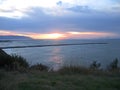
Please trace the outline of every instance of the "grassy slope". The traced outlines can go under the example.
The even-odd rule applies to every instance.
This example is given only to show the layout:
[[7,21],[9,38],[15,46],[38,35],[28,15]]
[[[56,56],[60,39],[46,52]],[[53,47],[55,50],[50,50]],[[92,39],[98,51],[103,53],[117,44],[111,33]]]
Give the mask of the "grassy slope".
[[108,76],[102,75],[96,76],[98,75],[93,75],[75,74],[65,74],[63,75],[56,73],[41,72],[33,71],[25,73],[14,72],[10,72],[0,71],[0,90],[120,90],[120,76]]

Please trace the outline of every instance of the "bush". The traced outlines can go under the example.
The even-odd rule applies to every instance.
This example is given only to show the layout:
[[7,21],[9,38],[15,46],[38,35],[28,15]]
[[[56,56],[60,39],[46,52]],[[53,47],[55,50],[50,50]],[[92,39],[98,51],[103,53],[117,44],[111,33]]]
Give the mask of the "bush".
[[20,65],[18,66],[27,67],[25,68],[29,67],[29,65],[25,58],[22,57],[17,55],[11,55],[11,59],[12,59],[14,63],[18,63]]
[[26,61],[27,60],[22,57],[17,55],[9,55],[2,50],[0,48],[0,68],[2,68],[8,70],[18,70],[22,68],[23,69],[24,68],[28,68],[29,66],[28,62]]
[[119,69],[118,64],[118,59],[117,58],[111,62],[108,66],[108,70],[113,71],[118,70]]
[[48,67],[45,65],[41,64],[37,64],[30,67],[30,69],[32,69],[42,71],[48,71]]
[[92,61],[94,62],[90,65],[90,69],[94,70],[98,70],[100,68],[101,64],[99,63],[96,62],[98,61]]

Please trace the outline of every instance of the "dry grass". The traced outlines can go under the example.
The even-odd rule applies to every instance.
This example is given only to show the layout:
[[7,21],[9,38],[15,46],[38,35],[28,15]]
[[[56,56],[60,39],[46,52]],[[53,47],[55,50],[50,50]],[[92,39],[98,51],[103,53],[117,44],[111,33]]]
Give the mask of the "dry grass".
[[77,73],[79,74],[60,74],[56,72],[50,72],[32,71],[24,73],[16,72],[17,71],[8,72],[4,71],[0,71],[0,78],[1,76],[0,83],[0,90],[120,90],[120,76],[100,76],[94,75],[88,74],[90,75],[83,74]]

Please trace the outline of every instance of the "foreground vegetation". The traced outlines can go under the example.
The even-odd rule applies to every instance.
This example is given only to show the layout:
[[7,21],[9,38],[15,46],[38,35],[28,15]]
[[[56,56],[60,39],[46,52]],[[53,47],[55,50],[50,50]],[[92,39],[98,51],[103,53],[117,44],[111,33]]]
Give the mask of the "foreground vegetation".
[[53,72],[52,73],[48,72],[32,71],[24,73],[21,73],[16,71],[8,72],[1,70],[0,73],[0,90],[120,90],[120,77],[118,76],[99,75],[85,74],[67,74],[61,74]]
[[92,64],[91,62],[90,68],[81,67],[75,66],[66,66],[57,71],[49,71],[48,73],[49,68],[47,66],[40,64],[30,66],[23,57],[16,55],[10,55],[6,54],[3,50],[0,50],[0,90],[120,90],[120,70],[118,66],[118,59],[113,60],[113,62],[111,62],[107,70],[101,70],[100,68],[101,64],[96,61],[95,60]]

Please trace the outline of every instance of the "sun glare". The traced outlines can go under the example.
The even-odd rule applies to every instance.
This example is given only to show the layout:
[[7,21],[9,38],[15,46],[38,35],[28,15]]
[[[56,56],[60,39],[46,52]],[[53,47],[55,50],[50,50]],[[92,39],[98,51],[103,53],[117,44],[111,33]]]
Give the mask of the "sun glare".
[[63,38],[65,36],[63,34],[55,33],[51,34],[48,35],[49,38],[58,39]]
[[70,34],[80,34],[80,32],[67,32]]
[[56,33],[51,33],[49,34],[38,34],[34,35],[34,37],[32,38],[37,39],[61,39],[65,38],[65,35],[64,34]]

